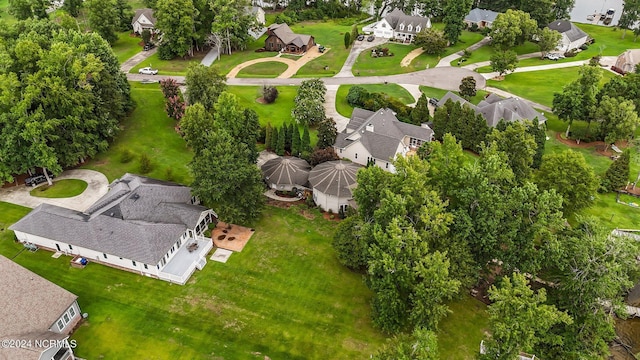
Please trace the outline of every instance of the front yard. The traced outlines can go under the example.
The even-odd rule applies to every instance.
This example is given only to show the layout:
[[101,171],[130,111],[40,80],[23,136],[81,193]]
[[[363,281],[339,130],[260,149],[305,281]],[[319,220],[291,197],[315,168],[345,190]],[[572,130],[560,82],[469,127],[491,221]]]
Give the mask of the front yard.
[[348,56],[350,50],[344,48],[344,32],[351,32],[351,25],[344,25],[342,24],[349,21],[343,20],[328,20],[325,22],[302,22],[290,26],[293,31],[297,33],[313,35],[317,44],[325,46],[328,50],[321,56],[305,64],[297,73],[294,77],[329,77],[334,75],[339,72]]
[[[374,92],[383,93],[391,97],[399,100],[405,104],[411,104],[417,101],[406,89],[399,85],[395,84],[363,84],[358,86],[365,88],[368,92]],[[341,85],[338,89],[336,96],[336,109],[338,113],[346,117],[350,117],[353,111],[353,107],[347,102],[347,96],[350,88],[356,85]]]

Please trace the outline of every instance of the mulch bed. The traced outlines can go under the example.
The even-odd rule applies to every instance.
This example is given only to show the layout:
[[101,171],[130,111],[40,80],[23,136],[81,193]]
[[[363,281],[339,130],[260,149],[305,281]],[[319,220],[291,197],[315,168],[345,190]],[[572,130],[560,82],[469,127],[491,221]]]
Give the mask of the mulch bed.
[[256,103],[257,102],[261,104],[268,104],[264,98],[262,97],[260,97],[256,99]]
[[[618,153],[613,152],[610,147],[605,151],[606,144],[602,141],[586,142],[582,141],[579,143],[573,139],[568,139],[564,138],[562,133],[558,132],[556,135],[556,140],[570,147],[575,148],[584,148],[582,149],[591,148],[595,148],[596,152],[600,155],[610,157]],[[622,150],[628,146],[628,141],[618,141],[615,145]]]

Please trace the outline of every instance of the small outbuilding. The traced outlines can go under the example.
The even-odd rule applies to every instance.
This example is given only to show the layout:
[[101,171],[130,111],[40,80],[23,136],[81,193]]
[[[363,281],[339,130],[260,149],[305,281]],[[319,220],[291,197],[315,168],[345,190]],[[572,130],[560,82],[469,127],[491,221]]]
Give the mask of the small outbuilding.
[[277,190],[290,191],[294,188],[298,189],[307,187],[309,175],[311,167],[307,161],[296,157],[286,156],[280,156],[266,162],[261,168],[263,176],[270,188]]
[[345,211],[352,199],[352,191],[357,184],[357,173],[361,166],[350,161],[337,160],[339,161],[331,161],[319,164],[309,173],[309,182],[313,190],[313,199],[315,203],[325,211],[331,211],[337,213],[341,211]]

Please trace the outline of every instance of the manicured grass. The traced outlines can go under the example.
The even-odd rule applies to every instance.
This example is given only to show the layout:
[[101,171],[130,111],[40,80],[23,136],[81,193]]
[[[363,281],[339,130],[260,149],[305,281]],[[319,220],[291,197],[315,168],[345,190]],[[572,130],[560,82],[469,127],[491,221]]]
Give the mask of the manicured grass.
[[476,359],[479,351],[480,343],[484,336],[485,331],[488,331],[488,314],[486,311],[487,306],[483,303],[465,294],[461,299],[449,304],[450,309],[452,312],[444,319],[440,321],[438,334],[438,347],[441,359]]
[[[237,96],[241,105],[255,110],[259,117],[261,126],[266,126],[268,122],[274,127],[281,127],[283,124],[295,122],[291,116],[291,111],[294,105],[294,99],[297,93],[297,86],[278,86],[279,95],[275,102],[270,104],[263,104],[255,101],[262,96],[262,87],[258,86],[228,86],[227,90]],[[314,129],[310,129],[310,138],[312,147],[317,141],[317,131]],[[301,135],[303,130],[302,125],[299,128]]]
[[16,21],[16,20],[9,12],[9,0],[0,0],[0,20],[5,21],[5,23],[12,23]]
[[77,179],[65,179],[54,181],[52,186],[44,185],[30,191],[30,195],[45,198],[64,198],[76,196],[82,194],[88,185],[85,181]]
[[576,27],[577,26],[587,33],[591,37],[595,39],[595,43],[589,46],[589,50],[585,51],[591,56],[598,55],[598,54],[606,56],[617,56],[629,49],[639,48],[640,46],[638,42],[634,41],[634,36],[632,31],[627,30],[625,38],[622,39],[623,32],[615,27],[602,26],[589,24],[575,23]]
[[158,69],[160,75],[185,75],[188,67],[191,63],[195,63],[199,64],[206,54],[206,52],[201,52],[195,53],[193,57],[179,58],[168,60],[160,60],[158,52],[156,52],[145,60],[132,68],[129,72],[132,73],[138,73],[139,68],[148,67],[153,67],[154,69]]
[[[370,92],[376,92],[383,93],[391,97],[398,99],[405,104],[413,104],[416,100],[406,89],[399,85],[395,84],[364,84],[362,85],[358,85]],[[336,96],[336,109],[342,116],[350,117],[353,111],[353,107],[349,105],[346,98],[351,87],[356,85],[341,85],[338,90]]]
[[[469,64],[487,61],[490,61],[490,57],[495,53],[495,48],[489,44],[479,48],[472,52],[470,57],[468,58],[466,62],[462,63],[463,66]],[[534,43],[528,41],[523,44],[514,47],[508,50],[515,51],[519,55],[529,54],[532,53],[539,52],[539,47]],[[450,63],[452,67],[453,66],[458,66],[457,61],[459,60],[455,60]]]
[[288,65],[280,62],[270,61],[271,62],[258,63],[247,67],[241,70],[237,75],[237,77],[242,78],[274,78],[284,72],[288,67]]
[[263,35],[262,37],[254,41],[250,42],[245,50],[233,52],[231,55],[222,54],[219,59],[215,60],[212,65],[218,68],[220,74],[226,74],[237,65],[250,60],[258,58],[273,57],[277,55],[277,52],[257,52],[254,50],[264,47],[264,43],[267,35]]
[[118,40],[111,46],[119,62],[122,63],[130,58],[139,52],[143,50],[143,47],[138,44],[142,42],[141,37],[133,36],[130,32],[122,32],[118,34]]
[[[420,85],[420,91],[425,94],[430,98],[434,97],[440,99],[445,96],[448,90],[439,89]],[[477,104],[487,96],[488,92],[483,90],[477,90],[475,96],[470,99],[471,104]]]
[[[11,231],[0,231],[0,253],[53,282],[78,295],[80,307],[90,316],[71,337],[79,344],[75,350],[78,356],[89,359],[143,358],[148,359],[247,359],[268,357],[274,359],[365,359],[384,343],[384,336],[372,327],[369,302],[372,295],[362,280],[362,275],[350,271],[339,264],[331,246],[331,237],[338,223],[325,221],[317,211],[295,207],[288,209],[268,207],[256,227],[256,232],[242,252],[234,254],[226,264],[209,261],[202,271],[196,271],[185,287],[92,263],[83,269],[69,267],[69,257],[52,258],[49,251],[20,252],[22,245],[14,243]],[[0,221],[11,223],[29,210],[0,203]]]
[[329,20],[325,22],[302,22],[291,26],[292,30],[297,33],[313,35],[317,44],[320,44],[328,48],[323,55],[309,62],[298,71],[295,77],[323,77],[332,76],[339,72],[349,54],[349,49],[345,49],[344,44],[344,33],[351,31],[351,25],[342,25],[343,21]]
[[[551,107],[554,93],[561,92],[564,86],[578,78],[578,74],[579,67],[572,67],[570,68],[565,68],[531,72],[515,73],[507,75],[504,80],[500,81],[492,80],[487,80],[487,85],[501,89],[535,102]],[[602,85],[616,75],[608,71],[603,71]]]
[[[192,180],[187,167],[192,155],[184,141],[174,129],[176,122],[168,117],[165,112],[164,100],[158,84],[143,84],[132,81],[131,88],[132,99],[136,102],[136,108],[128,118],[121,125],[122,130],[112,143],[107,151],[99,154],[82,167],[99,171],[105,174],[110,182],[128,172],[140,174],[140,157],[144,152],[151,158],[153,168],[151,172],[145,175],[155,178],[166,179],[188,184]],[[130,162],[121,163],[121,155],[125,149],[133,153],[135,157]],[[167,171],[171,169],[172,176],[168,176]]]
[[[588,215],[596,217],[601,221],[603,225],[611,229],[619,228],[624,229],[638,229],[640,222],[640,208],[630,206],[623,204],[616,203],[616,193],[608,193],[606,194],[599,194],[593,206],[582,211],[582,215]],[[640,200],[636,198],[631,198],[635,200],[625,199],[628,202],[640,203]]]

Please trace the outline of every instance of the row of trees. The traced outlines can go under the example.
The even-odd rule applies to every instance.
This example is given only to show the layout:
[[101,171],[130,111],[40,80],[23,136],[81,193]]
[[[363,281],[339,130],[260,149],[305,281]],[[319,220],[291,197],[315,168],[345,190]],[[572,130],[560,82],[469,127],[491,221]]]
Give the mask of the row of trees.
[[[544,156],[539,172],[532,170],[535,142],[524,126],[517,126],[492,134],[482,149],[476,162],[466,160],[461,146],[452,135],[446,134],[442,143],[428,143],[419,157],[399,158],[395,165],[398,172],[391,174],[376,167],[368,167],[359,172],[354,196],[358,211],[340,224],[333,243],[341,263],[353,269],[366,272],[366,282],[373,292],[372,306],[374,323],[384,331],[394,333],[415,327],[416,334],[398,337],[395,341],[415,343],[431,338],[422,332],[436,329],[438,322],[447,312],[446,301],[478,281],[479,275],[495,271],[494,258],[500,262],[502,273],[557,274],[553,279],[552,296],[547,298],[542,290],[536,294],[526,289],[526,283],[518,274],[491,291],[495,306],[491,312],[493,338],[487,345],[490,353],[505,359],[522,350],[532,350],[542,358],[602,357],[607,351],[606,343],[613,338],[613,325],[600,302],[604,298],[620,305],[625,291],[632,285],[638,269],[634,259],[637,247],[632,240],[612,237],[592,220],[578,218],[576,227],[569,227],[565,218],[585,207],[595,194],[597,179],[581,154],[571,151]],[[506,311],[511,308],[528,309],[532,311]],[[510,337],[507,329],[514,331]]]
[[117,134],[120,122],[133,107],[129,85],[109,44],[97,34],[67,30],[50,21],[29,19],[0,28],[0,36],[3,40],[0,49],[3,66],[0,67],[0,117],[0,180],[12,181],[12,174],[20,174],[37,167],[47,168],[57,175],[64,167],[73,166],[107,148],[111,139]]
[[543,27],[555,20],[562,19],[570,19],[570,13],[575,4],[575,0],[530,0],[526,1],[516,0],[480,0],[477,5],[479,8],[492,10],[503,13],[509,10],[520,10],[529,14],[531,19],[535,20],[540,27]]
[[418,125],[430,121],[430,115],[428,109],[428,100],[424,93],[413,108],[404,104],[399,100],[384,93],[370,92],[364,88],[356,85],[351,87],[347,95],[347,101],[351,106],[361,108],[372,111],[376,111],[382,108],[388,108],[394,111],[399,121]]
[[280,128],[274,127],[273,128],[269,122],[265,129],[265,143],[266,149],[272,151],[281,156],[288,152],[292,156],[301,157],[303,158],[308,157],[312,150],[310,143],[310,139],[309,128],[306,126],[303,127],[303,132],[301,137],[297,124],[283,124]]

